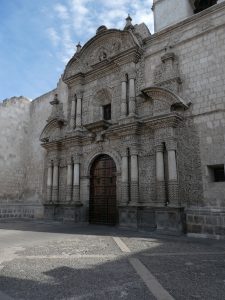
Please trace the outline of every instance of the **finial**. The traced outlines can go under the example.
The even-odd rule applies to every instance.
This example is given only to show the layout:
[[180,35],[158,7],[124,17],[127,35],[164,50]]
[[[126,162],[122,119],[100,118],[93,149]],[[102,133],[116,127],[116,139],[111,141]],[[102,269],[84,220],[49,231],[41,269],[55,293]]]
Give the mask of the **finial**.
[[124,28],[126,30],[135,28],[134,27],[132,24],[132,19],[128,13],[128,17],[126,19],[126,24]]
[[96,32],[96,34],[102,33],[103,32],[107,30],[107,27],[105,25],[101,25],[100,28],[99,26]]
[[80,43],[80,42],[76,45],[77,51],[76,49],[76,53],[79,53],[80,52],[82,47]]

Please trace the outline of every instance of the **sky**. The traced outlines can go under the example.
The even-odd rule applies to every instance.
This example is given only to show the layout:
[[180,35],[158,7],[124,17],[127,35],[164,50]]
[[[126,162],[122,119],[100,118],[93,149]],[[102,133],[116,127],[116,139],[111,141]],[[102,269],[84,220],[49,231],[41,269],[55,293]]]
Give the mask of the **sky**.
[[152,0],[39,0],[1,0],[0,17],[0,100],[14,96],[24,96],[30,99],[34,99],[39,96],[55,88],[59,79],[63,72],[67,63],[76,51],[76,45],[80,42],[82,46],[95,34],[98,27],[104,24],[108,28],[124,29],[125,19],[129,13],[133,20],[133,25],[144,22],[149,28],[152,33],[153,31]]

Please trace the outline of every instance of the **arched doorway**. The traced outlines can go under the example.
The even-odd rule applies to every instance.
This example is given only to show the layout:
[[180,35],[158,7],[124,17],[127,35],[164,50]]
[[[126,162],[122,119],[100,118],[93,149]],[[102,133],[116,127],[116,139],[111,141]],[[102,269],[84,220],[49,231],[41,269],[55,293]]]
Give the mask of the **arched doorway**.
[[116,167],[115,163],[111,157],[107,155],[99,155],[94,161],[91,168],[90,173],[90,192],[89,215],[89,222],[92,224],[96,224],[115,225],[117,222],[117,216],[116,193]]

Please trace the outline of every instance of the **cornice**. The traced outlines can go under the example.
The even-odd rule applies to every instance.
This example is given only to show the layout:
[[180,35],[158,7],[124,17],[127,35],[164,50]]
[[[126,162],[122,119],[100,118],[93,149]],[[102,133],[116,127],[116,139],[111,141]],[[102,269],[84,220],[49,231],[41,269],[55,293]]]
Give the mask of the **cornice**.
[[62,141],[60,140],[56,140],[58,141],[54,141],[42,143],[41,144],[42,147],[49,151],[58,151],[62,150]]
[[[176,127],[184,120],[183,116],[176,112],[172,112],[167,114],[139,119],[125,124],[115,124],[109,127],[108,129],[104,130],[104,136],[111,139],[120,138],[124,136],[141,135],[143,130],[148,128],[152,130],[161,128]],[[47,142],[41,144],[42,147],[49,151],[59,151],[69,146],[81,146],[88,142],[93,142],[93,135],[86,131],[84,132],[75,132],[77,131],[67,134],[63,137],[53,141]]]
[[151,117],[143,119],[142,120],[143,125],[146,127],[148,127],[154,129],[164,128],[171,127],[177,127],[181,121],[182,122],[184,119],[184,117],[178,113],[174,112],[166,114],[159,116]]

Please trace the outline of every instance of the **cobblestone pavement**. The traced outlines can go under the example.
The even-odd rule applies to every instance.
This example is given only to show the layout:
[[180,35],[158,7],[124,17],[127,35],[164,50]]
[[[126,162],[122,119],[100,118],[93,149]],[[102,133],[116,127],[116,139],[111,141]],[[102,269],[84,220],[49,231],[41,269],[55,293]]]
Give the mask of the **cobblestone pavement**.
[[179,299],[225,299],[225,241],[191,239],[184,237],[161,236],[151,233],[124,230],[111,227],[99,226],[78,226],[53,222],[14,222],[0,223],[0,300],[21,299],[107,299],[158,299],[162,300]]

